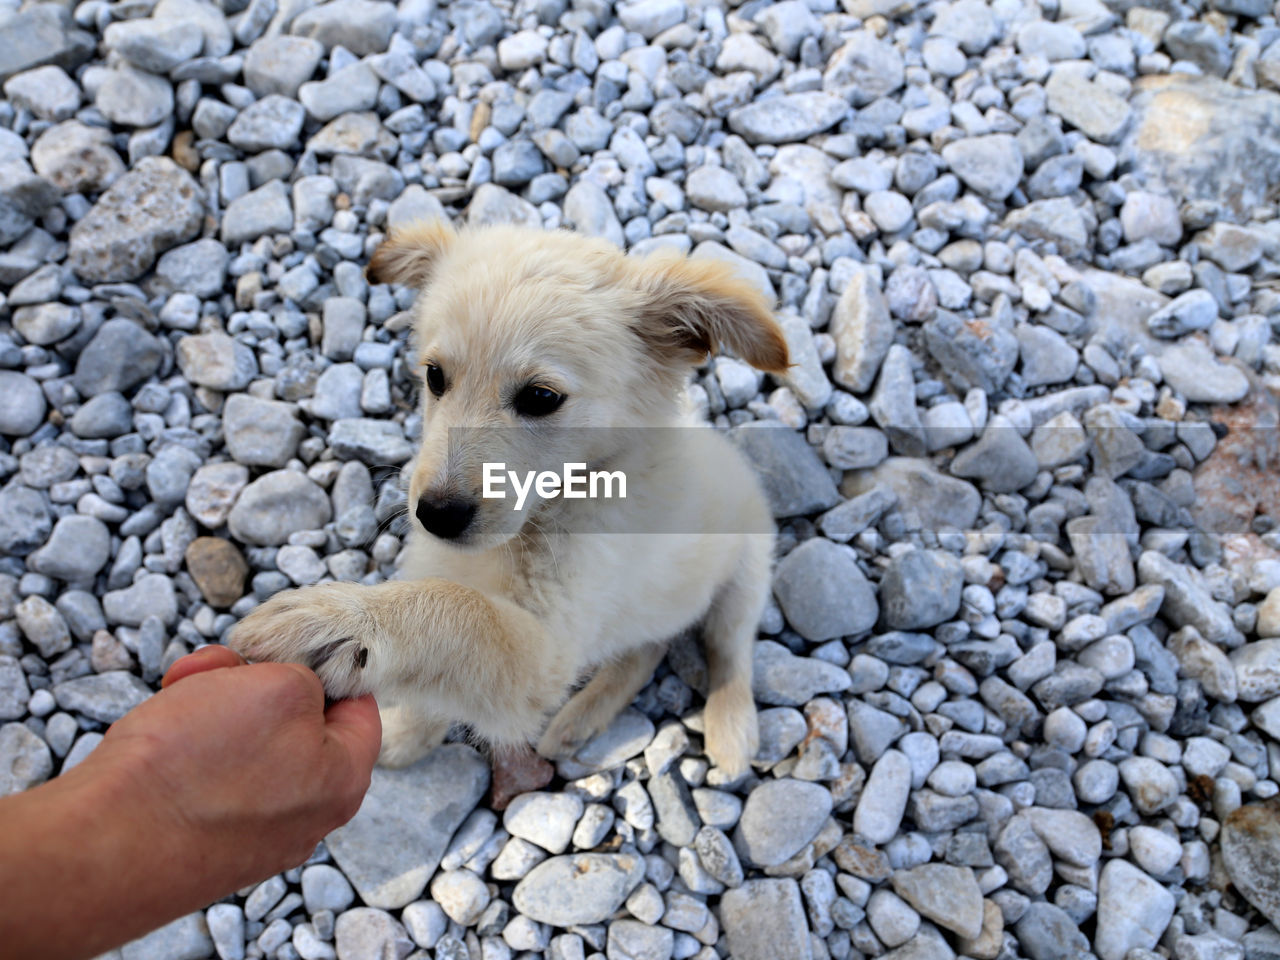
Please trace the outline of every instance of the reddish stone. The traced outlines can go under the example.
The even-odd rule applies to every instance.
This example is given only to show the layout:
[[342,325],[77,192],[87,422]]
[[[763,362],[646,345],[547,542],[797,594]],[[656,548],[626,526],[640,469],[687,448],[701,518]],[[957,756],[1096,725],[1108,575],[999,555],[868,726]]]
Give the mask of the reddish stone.
[[555,773],[555,768],[551,763],[537,754],[529,747],[521,749],[496,750],[492,758],[492,776],[491,808],[496,811],[504,810],[515,797],[523,793],[538,790],[550,783]]

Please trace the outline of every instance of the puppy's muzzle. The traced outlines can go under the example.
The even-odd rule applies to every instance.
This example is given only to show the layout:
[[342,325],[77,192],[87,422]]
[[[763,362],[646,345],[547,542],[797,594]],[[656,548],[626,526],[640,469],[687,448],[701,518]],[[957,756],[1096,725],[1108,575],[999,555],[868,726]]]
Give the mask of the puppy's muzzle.
[[416,516],[426,531],[442,539],[455,540],[462,536],[470,525],[477,511],[477,504],[471,501],[447,498],[437,499],[424,495],[419,499],[416,509]]

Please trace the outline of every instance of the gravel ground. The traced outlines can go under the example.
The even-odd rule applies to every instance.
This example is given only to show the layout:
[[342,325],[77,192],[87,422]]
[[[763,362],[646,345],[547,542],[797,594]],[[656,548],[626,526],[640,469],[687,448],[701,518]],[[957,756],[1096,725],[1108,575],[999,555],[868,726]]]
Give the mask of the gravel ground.
[[410,770],[378,773],[363,811],[307,863],[111,954],[124,960],[632,958],[983,960],[1275,960],[1280,950],[1280,480],[1280,220],[1280,28],[1267,0],[1041,0],[837,0],[437,3],[432,0],[85,0],[77,5],[0,2],[0,793],[27,788],[79,762],[179,655],[212,641],[273,592],[329,577],[376,582],[392,574],[405,530],[399,474],[421,426],[403,344],[412,290],[366,284],[361,267],[390,225],[426,216],[575,228],[639,252],[668,247],[729,261],[775,298],[796,366],[776,382],[727,357],[699,370],[693,395],[762,467],[780,529],[778,574],[755,657],[762,746],[752,776],[730,784],[700,756],[702,666],[694,649],[677,647],[631,709],[570,763],[491,766],[467,744],[450,743]]

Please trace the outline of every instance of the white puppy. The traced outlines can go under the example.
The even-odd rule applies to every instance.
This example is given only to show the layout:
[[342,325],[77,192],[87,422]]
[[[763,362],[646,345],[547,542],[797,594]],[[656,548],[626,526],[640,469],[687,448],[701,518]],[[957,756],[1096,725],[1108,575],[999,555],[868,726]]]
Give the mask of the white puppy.
[[[685,400],[690,371],[720,345],[763,370],[779,372],[788,365],[786,344],[765,300],[722,263],[671,256],[628,258],[604,240],[501,226],[461,231],[433,222],[392,233],[368,265],[371,279],[418,287],[414,339],[424,381],[422,446],[412,466],[408,495],[412,529],[396,580],[375,586],[329,582],[273,596],[236,627],[230,645],[252,659],[299,661],[314,668],[333,698],[375,693],[383,709],[383,764],[404,765],[424,755],[458,720],[495,745],[537,744],[544,756],[565,757],[610,722],[647,682],[673,636],[702,621],[707,655],[706,752],[730,777],[745,772],[758,744],[751,675],[756,626],[769,591],[773,525],[753,470],[726,440],[697,423]],[[569,499],[525,486],[525,473],[551,465],[576,464],[626,477],[626,499]],[[527,493],[518,510],[509,476],[504,499],[484,496],[485,463],[514,472]]]

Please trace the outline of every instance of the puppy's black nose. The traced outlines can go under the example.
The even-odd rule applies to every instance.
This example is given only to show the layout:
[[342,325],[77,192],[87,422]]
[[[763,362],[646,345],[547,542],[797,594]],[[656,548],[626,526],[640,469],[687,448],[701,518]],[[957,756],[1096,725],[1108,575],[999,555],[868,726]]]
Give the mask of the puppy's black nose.
[[477,505],[472,502],[456,499],[434,500],[424,496],[419,499],[416,510],[416,515],[419,521],[428,532],[443,539],[450,540],[458,538],[469,526],[477,510]]

